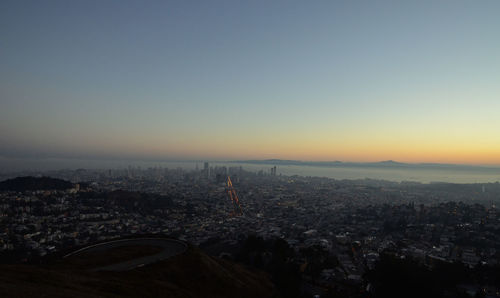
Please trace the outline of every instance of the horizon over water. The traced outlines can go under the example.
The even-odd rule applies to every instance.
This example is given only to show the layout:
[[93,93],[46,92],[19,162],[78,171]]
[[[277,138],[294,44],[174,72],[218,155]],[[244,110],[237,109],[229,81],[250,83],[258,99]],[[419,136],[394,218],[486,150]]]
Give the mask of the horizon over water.
[[[345,166],[338,167],[306,165],[284,165],[276,164],[278,175],[294,176],[292,175],[333,178],[338,180],[347,179],[351,180],[364,179],[373,179],[399,182],[404,181],[410,181],[424,183],[438,182],[461,183],[492,183],[500,181],[500,167],[468,166],[456,168],[421,168],[417,167],[399,168],[376,166],[365,167],[361,166]],[[146,168],[153,167],[160,167],[172,169],[181,168],[188,170],[194,170],[197,164],[200,170],[203,166],[204,161],[151,161],[129,160],[107,160],[85,159],[57,159],[53,158],[41,159],[22,159],[14,159],[0,158],[0,173],[8,173],[38,171],[45,171],[82,168],[87,169],[116,169],[125,168],[129,166]],[[241,167],[245,170],[255,172],[262,170],[268,173],[273,164],[262,164],[219,161],[208,161],[211,166]]]

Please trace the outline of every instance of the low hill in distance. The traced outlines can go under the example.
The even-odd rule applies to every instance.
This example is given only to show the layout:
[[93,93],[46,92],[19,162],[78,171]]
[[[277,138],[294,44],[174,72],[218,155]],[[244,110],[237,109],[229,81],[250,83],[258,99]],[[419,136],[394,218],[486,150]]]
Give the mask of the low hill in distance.
[[438,169],[461,170],[479,170],[497,173],[500,169],[500,167],[496,166],[467,165],[461,164],[451,164],[429,163],[404,163],[390,160],[375,162],[353,162],[331,161],[310,161],[292,160],[270,159],[264,160],[240,160],[228,161],[229,163],[250,164],[277,166],[303,166],[326,167],[353,168],[394,168],[398,169],[402,168],[407,169]]
[[70,182],[61,179],[46,177],[38,177],[27,176],[23,177],[19,177],[7,180],[0,182],[0,191],[24,191],[47,190],[65,190],[73,188],[74,184]]

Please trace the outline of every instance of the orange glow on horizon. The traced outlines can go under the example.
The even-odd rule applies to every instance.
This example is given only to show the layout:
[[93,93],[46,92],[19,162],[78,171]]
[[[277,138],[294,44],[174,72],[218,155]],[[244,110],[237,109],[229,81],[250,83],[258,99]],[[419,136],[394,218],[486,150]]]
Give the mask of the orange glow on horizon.
[[126,136],[115,135],[111,138],[105,138],[83,139],[81,143],[75,142],[70,146],[63,147],[64,150],[98,156],[108,156],[121,158],[172,159],[196,160],[201,159],[222,160],[269,159],[283,159],[313,161],[376,162],[386,160],[411,163],[443,163],[489,165],[500,165],[500,142],[496,143],[490,139],[486,141],[472,138],[466,142],[461,139],[451,137],[403,135],[370,135],[366,134],[361,137],[357,134],[337,134],[318,131],[314,134],[307,134],[302,131],[289,131],[282,133],[271,132],[259,134],[246,132],[229,136],[222,134],[195,136],[189,134],[173,137],[158,137],[152,133],[132,139]]
[[310,161],[328,161],[361,162],[374,162],[388,160],[411,163],[440,163],[490,165],[500,165],[500,148],[489,147],[477,148],[470,148],[463,146],[433,146],[433,144],[420,144],[419,146],[412,144],[332,144],[303,142],[299,143],[283,143],[279,144],[271,143],[234,143],[221,146],[216,143],[198,143],[187,142],[166,145],[158,144],[154,146],[148,145],[147,148],[128,147],[127,152],[143,156],[167,157],[171,156],[188,159],[209,159],[220,160],[251,159],[284,159]]

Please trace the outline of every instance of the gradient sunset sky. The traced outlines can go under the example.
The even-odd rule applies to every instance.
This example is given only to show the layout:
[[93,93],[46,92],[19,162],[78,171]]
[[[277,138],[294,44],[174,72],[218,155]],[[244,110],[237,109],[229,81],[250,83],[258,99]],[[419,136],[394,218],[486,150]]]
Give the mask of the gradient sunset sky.
[[0,156],[4,158],[102,158],[209,159],[218,160],[275,158],[309,160],[376,161],[390,159],[405,162],[428,162],[500,165],[500,1],[271,1],[0,1]]

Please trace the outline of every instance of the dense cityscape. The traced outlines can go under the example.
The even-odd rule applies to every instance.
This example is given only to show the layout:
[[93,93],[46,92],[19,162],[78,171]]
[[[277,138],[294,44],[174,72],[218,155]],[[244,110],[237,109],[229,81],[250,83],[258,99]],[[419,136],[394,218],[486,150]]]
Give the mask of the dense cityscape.
[[[250,258],[241,254],[251,242],[285,241],[288,249],[286,263],[296,269],[301,281],[300,293],[309,294],[347,291],[350,296],[371,291],[373,287],[369,272],[375,269],[382,256],[387,255],[400,259],[410,259],[431,269],[436,263],[460,264],[469,269],[500,265],[500,213],[496,207],[500,200],[500,183],[468,184],[393,182],[377,180],[336,180],[325,178],[278,175],[275,167],[255,172],[249,172],[240,167],[212,167],[206,162],[202,168],[194,170],[128,167],[124,169],[92,170],[85,169],[5,174],[1,177],[4,183],[16,181],[15,176],[51,177],[71,181],[68,186],[55,189],[0,191],[0,223],[3,228],[0,235],[0,255],[4,261],[37,262],[45,256],[95,243],[131,235],[164,235],[196,245],[212,255],[243,262],[251,266],[264,268],[272,249],[263,249],[253,253]],[[463,283],[458,290],[471,295],[483,293],[497,298],[499,290],[491,280]],[[228,192],[228,175],[232,181],[244,214],[237,214]]]

